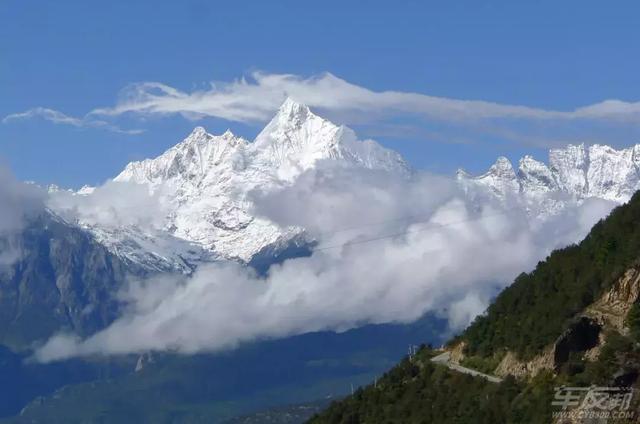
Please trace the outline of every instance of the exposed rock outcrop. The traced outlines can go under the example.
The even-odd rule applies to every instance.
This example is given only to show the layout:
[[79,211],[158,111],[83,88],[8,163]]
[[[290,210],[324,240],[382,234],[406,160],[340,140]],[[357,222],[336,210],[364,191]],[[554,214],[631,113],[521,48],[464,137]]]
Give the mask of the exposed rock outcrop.
[[518,378],[533,377],[543,369],[556,370],[569,359],[570,354],[575,352],[582,353],[583,358],[592,361],[597,359],[601,348],[604,344],[606,331],[611,330],[624,334],[629,333],[624,320],[633,304],[640,299],[640,265],[635,265],[627,270],[604,295],[587,308],[565,332],[550,346],[540,355],[528,361],[519,360],[512,352],[508,351],[494,372],[498,376],[512,375]]
[[583,316],[569,326],[569,327],[558,339],[554,344],[553,353],[553,363],[556,370],[569,360],[571,353],[577,353],[586,352],[594,348],[599,344],[602,327],[596,321],[591,318]]
[[[543,370],[550,370],[557,371],[569,358],[572,353],[583,353],[583,357],[588,357],[589,354],[594,355],[594,351],[599,348],[603,340],[601,328],[599,324],[591,318],[582,316],[578,319],[558,338],[554,344],[546,348],[543,353],[527,361],[519,360],[513,352],[508,351],[493,373],[502,377],[509,375],[519,378],[533,377]],[[597,357],[597,351],[594,356]]]
[[456,364],[460,364],[465,357],[464,351],[466,344],[465,342],[461,342],[454,346],[450,352],[450,362],[452,362]]
[[494,374],[503,377],[511,375],[517,378],[532,377],[536,375],[543,370],[554,370],[554,348],[547,348],[543,354],[537,356],[533,359],[529,361],[523,361],[518,359],[514,353],[508,351],[494,372]]
[[632,305],[637,302],[640,296],[640,264],[629,268],[603,296],[586,309],[585,314],[600,323],[603,328],[617,331],[625,335],[628,331],[625,325],[625,319]]

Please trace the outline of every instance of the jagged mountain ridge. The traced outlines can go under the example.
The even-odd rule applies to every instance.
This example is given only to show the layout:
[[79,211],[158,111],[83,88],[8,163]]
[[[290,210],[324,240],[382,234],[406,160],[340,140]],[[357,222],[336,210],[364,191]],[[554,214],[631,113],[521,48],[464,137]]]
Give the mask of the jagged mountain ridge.
[[[151,191],[162,191],[169,205],[164,227],[151,233],[138,227],[110,228],[80,223],[113,252],[131,262],[145,265],[148,269],[189,271],[200,262],[218,259],[231,259],[249,263],[259,252],[280,252],[293,245],[305,245],[304,228],[281,228],[265,219],[253,215],[250,194],[254,189],[268,191],[293,182],[304,171],[315,167],[321,161],[338,161],[348,166],[370,168],[409,176],[413,171],[399,154],[370,140],[360,141],[351,129],[333,124],[310,111],[307,107],[287,98],[274,117],[252,142],[227,131],[220,135],[210,135],[203,127],[196,127],[188,137],[156,158],[130,163],[113,181],[148,185]],[[508,159],[500,157],[487,173],[474,177],[459,169],[457,175],[458,181],[469,197],[483,196],[488,193],[504,203],[512,197],[530,212],[531,216],[544,218],[557,213],[567,206],[594,197],[620,203],[627,201],[640,184],[640,145],[621,150],[599,145],[570,145],[565,148],[550,150],[548,165],[529,156],[521,158],[516,171]],[[92,188],[84,188],[78,194],[91,196]]]
[[539,161],[528,155],[519,160],[517,172],[507,158],[499,157],[494,165],[483,175],[472,177],[462,169],[456,174],[460,180],[482,184],[491,188],[494,192],[502,195],[508,193],[519,193],[530,196],[560,191],[565,193],[576,199],[595,197],[622,203],[628,201],[640,185],[640,144],[629,148],[618,150],[608,146],[595,144],[590,146],[580,144],[549,150],[549,165]]
[[548,165],[528,155],[520,159],[516,170],[507,158],[500,156],[487,172],[479,176],[471,176],[463,170],[457,170],[457,180],[466,189],[483,188],[502,201],[513,199],[522,200],[533,214],[545,216],[554,214],[570,203],[579,203],[588,198],[599,198],[620,204],[629,200],[633,194],[640,186],[640,145],[618,150],[611,147],[597,144],[589,146],[582,144],[549,150]]
[[299,175],[324,160],[339,161],[347,166],[386,170],[393,173],[410,174],[410,169],[400,155],[370,140],[359,141],[351,129],[336,125],[312,113],[308,107],[287,99],[272,120],[252,142],[228,132],[218,136],[212,135],[199,126],[184,140],[156,158],[128,164],[113,181],[147,184],[151,190],[164,189],[170,205],[170,212],[167,217],[166,229],[172,236],[194,243],[221,258],[248,262],[258,253],[268,248],[274,251],[285,248],[292,243],[305,243],[302,238],[303,228],[281,228],[265,219],[251,215],[252,202],[248,194],[255,189],[270,190],[292,182]]

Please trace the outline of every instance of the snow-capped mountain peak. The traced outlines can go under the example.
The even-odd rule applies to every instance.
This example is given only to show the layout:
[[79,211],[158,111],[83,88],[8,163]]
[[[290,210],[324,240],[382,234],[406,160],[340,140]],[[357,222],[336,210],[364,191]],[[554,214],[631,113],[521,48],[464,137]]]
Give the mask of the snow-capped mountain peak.
[[221,136],[222,138],[227,139],[232,139],[236,138],[235,134],[229,129],[227,129]]
[[181,184],[186,181],[190,182],[196,185],[221,166],[232,166],[234,156],[242,152],[248,143],[245,139],[236,136],[229,131],[217,136],[211,135],[202,127],[196,127],[185,139],[156,158],[129,163],[125,168],[114,180],[124,182],[133,182],[141,184],[149,184],[153,187],[171,182]]
[[353,131],[349,128],[337,125],[313,113],[308,107],[288,98],[282,105],[275,116],[257,136],[252,146],[256,157],[256,163],[274,170],[280,179],[291,181],[301,172],[314,166],[319,160],[341,160],[354,165],[372,168],[380,168],[395,172],[407,173],[409,168],[400,155],[372,141],[359,141]]
[[579,145],[569,145],[564,148],[558,149],[551,149],[549,153],[549,164],[556,181],[561,189],[579,197],[585,197],[587,190],[586,171],[588,167],[588,151],[583,143]]
[[195,140],[199,139],[203,137],[211,136],[212,135],[208,134],[205,128],[201,126],[196,126],[192,131],[185,139],[185,141],[188,140]]
[[496,159],[496,162],[489,168],[488,174],[505,179],[510,179],[516,176],[512,164],[505,156],[501,156]]
[[458,170],[457,175],[458,182],[462,184],[465,189],[475,186],[480,186],[488,190],[501,199],[518,192],[518,183],[516,174],[510,161],[505,156],[500,156],[485,174],[475,177],[472,176],[462,169]]
[[549,150],[549,166],[528,155],[520,159],[517,174],[512,174],[512,170],[506,159],[499,159],[486,174],[474,177],[464,172],[458,172],[458,180],[466,187],[476,187],[487,189],[501,199],[516,195],[526,204],[531,213],[546,215],[551,214],[561,209],[566,202],[580,202],[590,197],[603,199],[618,203],[626,202],[640,186],[640,145],[618,150],[608,146],[579,144]]
[[275,117],[283,121],[292,122],[300,121],[304,120],[307,116],[311,114],[309,107],[301,103],[297,102],[291,97],[287,97],[280,107]]
[[531,155],[527,155],[520,159],[518,169],[518,179],[520,183],[520,190],[524,193],[537,193],[542,194],[557,190],[558,188],[555,178],[552,172],[545,163],[535,160]]
[[275,169],[280,178],[290,180],[303,170],[310,168],[318,159],[339,158],[339,145],[343,132],[340,127],[312,113],[307,107],[295,102],[291,99],[287,99],[280,108],[275,116],[257,136],[253,145],[257,161],[261,166]]
[[[316,167],[319,161],[338,161],[346,165],[409,174],[409,168],[400,155],[370,140],[360,141],[351,129],[337,125],[315,114],[308,107],[288,98],[252,143],[228,131],[220,135],[209,134],[203,127],[197,127],[182,141],[155,158],[130,163],[114,180],[148,185],[152,192],[160,192],[168,210],[163,230],[168,236],[194,244],[218,257],[248,261],[261,251],[275,251],[301,239],[302,229],[282,228],[264,219],[252,215],[252,199],[249,193],[256,189],[266,191],[292,183],[303,171]],[[107,238],[101,231],[102,240],[107,240],[113,251],[123,252],[122,246],[133,244],[128,240],[117,241],[115,231],[110,231]],[[145,256],[127,250],[130,260]],[[138,239],[143,236],[130,231],[122,236],[134,236]]]
[[[334,161],[345,166],[387,171],[396,175],[408,176],[412,171],[400,155],[371,140],[359,140],[351,129],[333,123],[317,115],[306,106],[288,98],[252,143],[228,131],[220,135],[211,135],[202,127],[196,127],[186,138],[157,157],[128,164],[114,181],[146,184],[152,193],[160,193],[166,213],[163,226],[152,233],[140,228],[127,229],[90,227],[101,241],[115,253],[135,262],[143,262],[152,257],[155,269],[162,268],[162,257],[171,264],[179,264],[188,256],[187,267],[200,257],[235,259],[248,262],[266,252],[274,253],[304,239],[303,229],[281,227],[252,213],[254,191],[270,191],[294,182],[303,171],[319,167],[321,162]],[[626,201],[640,185],[640,145],[620,151],[607,146],[571,146],[550,150],[548,165],[529,156],[521,158],[516,171],[508,158],[499,157],[486,173],[475,177],[459,169],[457,175],[458,182],[471,198],[486,193],[501,202],[519,201],[531,215],[542,216],[553,214],[560,210],[569,202],[579,202],[588,197],[597,197],[618,202]],[[92,196],[93,191],[86,188],[81,195]],[[180,249],[176,241],[184,244]]]

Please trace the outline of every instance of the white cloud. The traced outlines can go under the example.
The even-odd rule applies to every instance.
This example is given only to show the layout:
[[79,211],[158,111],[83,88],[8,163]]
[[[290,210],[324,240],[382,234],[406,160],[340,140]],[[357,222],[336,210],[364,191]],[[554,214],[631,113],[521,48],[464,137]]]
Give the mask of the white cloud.
[[44,207],[43,203],[45,196],[44,192],[35,185],[22,183],[15,178],[8,168],[0,164],[0,265],[9,265],[19,258],[21,253],[20,246],[15,238],[22,229],[27,225],[28,221],[42,211]]
[[157,229],[162,228],[167,211],[168,204],[162,190],[157,190],[152,193],[146,185],[124,182],[108,181],[104,184],[91,190],[89,194],[78,194],[67,191],[58,191],[50,193],[47,202],[47,206],[69,221],[79,221],[86,225],[113,228],[132,226],[145,229]]
[[[297,75],[254,72],[248,76],[230,81],[210,83],[205,88],[185,91],[160,82],[141,82],[128,85],[122,91],[115,105],[96,108],[81,118],[69,116],[55,110],[39,107],[4,117],[3,122],[39,117],[55,123],[69,125],[80,128],[97,128],[137,135],[141,130],[124,130],[112,123],[125,114],[140,118],[161,117],[180,115],[190,120],[213,118],[252,124],[265,122],[270,119],[286,97],[290,97],[319,111],[329,118],[346,125],[367,125],[369,136],[379,136],[385,134],[403,138],[410,136],[431,141],[451,143],[505,140],[521,144],[549,147],[584,141],[606,143],[628,139],[634,135],[640,125],[640,102],[609,100],[568,110],[554,110],[520,105],[433,96],[419,92],[375,91],[326,73],[305,77]],[[612,132],[612,124],[620,133]]]
[[131,283],[122,296],[128,303],[127,311],[108,328],[84,340],[63,333],[53,337],[35,354],[39,360],[48,361],[79,355],[114,354],[170,349],[186,353],[227,349],[248,341],[281,337],[321,330],[341,331],[369,323],[409,322],[430,311],[448,317],[452,326],[460,328],[485,308],[490,297],[519,273],[530,268],[553,248],[575,241],[584,236],[593,222],[609,210],[601,203],[587,203],[545,223],[530,222],[521,209],[493,204],[468,204],[453,182],[437,177],[418,175],[408,181],[372,171],[322,166],[315,170],[307,172],[291,186],[271,194],[255,193],[257,212],[283,225],[300,225],[306,227],[324,249],[318,249],[311,257],[291,259],[271,267],[266,277],[259,277],[248,268],[232,263],[222,263],[201,267],[193,276],[176,279],[164,277]]
[[126,113],[145,115],[181,114],[189,118],[214,117],[243,122],[260,122],[268,120],[287,95],[311,107],[373,119],[391,115],[415,115],[430,119],[454,122],[505,119],[548,120],[597,119],[640,122],[640,102],[626,102],[618,100],[609,100],[568,111],[550,110],[532,107],[475,100],[466,100],[432,96],[420,93],[393,91],[374,91],[339,78],[328,72],[307,78],[291,74],[273,74],[254,72],[249,79],[244,78],[229,82],[212,84],[208,89],[185,92],[158,82],[147,82],[129,85],[123,92],[121,100],[113,107],[96,109],[91,113],[98,115],[120,115]]
[[444,316],[449,319],[449,325],[455,328],[462,328],[472,321],[477,316],[485,311],[489,300],[485,295],[482,299],[480,294],[475,292],[471,292],[459,300],[453,301]]
[[40,118],[51,122],[55,124],[66,125],[72,126],[78,128],[99,128],[114,132],[126,134],[139,134],[144,131],[136,129],[130,130],[125,130],[103,120],[95,119],[91,117],[86,117],[80,118],[67,115],[59,111],[53,109],[41,107],[35,107],[24,112],[9,114],[2,119],[2,122],[6,124],[14,121],[25,120],[36,118]]

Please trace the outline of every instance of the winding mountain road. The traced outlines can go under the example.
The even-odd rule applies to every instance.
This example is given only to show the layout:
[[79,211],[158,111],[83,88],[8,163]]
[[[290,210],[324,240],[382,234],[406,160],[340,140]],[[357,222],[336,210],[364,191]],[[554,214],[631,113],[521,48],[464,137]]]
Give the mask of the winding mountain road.
[[461,373],[468,374],[474,376],[483,378],[491,382],[495,383],[499,383],[503,380],[498,377],[482,373],[478,371],[468,368],[462,366],[458,364],[451,362],[451,356],[450,352],[446,351],[430,359],[434,363],[444,365],[453,370]]

